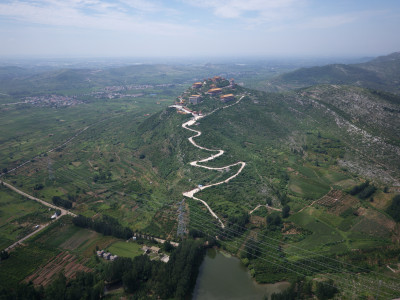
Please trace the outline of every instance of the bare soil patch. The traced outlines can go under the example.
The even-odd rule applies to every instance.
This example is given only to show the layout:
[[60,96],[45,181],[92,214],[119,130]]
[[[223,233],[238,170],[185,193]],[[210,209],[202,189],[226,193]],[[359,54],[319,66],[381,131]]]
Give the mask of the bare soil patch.
[[75,278],[77,272],[80,271],[87,272],[91,272],[92,270],[84,265],[89,259],[85,259],[79,262],[76,256],[72,255],[67,252],[62,252],[47,262],[47,264],[37,269],[34,273],[27,277],[24,281],[28,282],[32,281],[35,286],[45,286],[52,282],[56,277],[56,276],[60,271],[65,275],[67,279],[71,279]]

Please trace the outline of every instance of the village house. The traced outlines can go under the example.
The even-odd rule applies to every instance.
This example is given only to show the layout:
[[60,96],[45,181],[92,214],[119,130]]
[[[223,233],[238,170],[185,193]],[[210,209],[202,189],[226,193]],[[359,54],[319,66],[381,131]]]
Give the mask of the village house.
[[189,101],[190,103],[195,105],[196,104],[200,103],[202,98],[201,95],[192,95],[189,97]]
[[235,98],[233,94],[225,94],[226,95],[222,95],[220,98],[221,101],[224,102],[228,102],[234,100]]
[[146,254],[150,253],[150,248],[147,246],[143,246],[142,249],[144,252],[144,254]]
[[117,259],[119,257],[116,255],[111,255],[109,259],[111,260],[109,261],[113,261]]
[[106,252],[103,250],[98,250],[100,251],[96,251],[98,257],[100,257],[107,260],[113,261],[117,259],[118,257],[117,255],[113,255],[110,253]]
[[151,246],[150,248],[151,252],[155,253],[159,253],[160,249],[159,247]]
[[160,260],[165,263],[169,263],[168,262],[170,258],[168,255],[164,255]]
[[221,88],[214,88],[207,91],[207,92],[209,95],[214,96],[219,94],[223,91],[222,90]]

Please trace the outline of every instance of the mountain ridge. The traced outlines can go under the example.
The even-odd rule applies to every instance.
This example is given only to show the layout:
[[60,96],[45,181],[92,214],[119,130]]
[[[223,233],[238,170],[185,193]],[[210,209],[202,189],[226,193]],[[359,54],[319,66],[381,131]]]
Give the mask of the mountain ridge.
[[266,84],[262,89],[266,91],[273,91],[275,92],[307,87],[320,84],[339,84],[352,85],[399,94],[400,92],[400,52],[396,52],[385,56],[378,57],[366,63],[354,64],[333,64],[319,67],[301,68],[292,72],[282,74],[266,82]]

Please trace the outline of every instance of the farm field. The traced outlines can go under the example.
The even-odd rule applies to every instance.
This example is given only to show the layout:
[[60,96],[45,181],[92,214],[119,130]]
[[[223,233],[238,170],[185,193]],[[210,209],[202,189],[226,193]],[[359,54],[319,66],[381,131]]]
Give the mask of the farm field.
[[[371,210],[367,211],[365,215],[357,216],[350,214],[343,214],[339,216],[333,214],[323,209],[309,208],[299,213],[295,214],[287,219],[311,233],[305,236],[298,242],[292,244],[296,247],[321,253],[343,253],[360,249],[365,249],[374,245],[390,245],[390,241],[389,236],[395,225],[389,221],[384,222],[385,216]],[[296,256],[294,247],[287,254]]]
[[121,257],[126,257],[133,258],[135,257],[143,254],[143,250],[141,250],[141,249],[143,245],[141,245],[135,242],[118,241],[114,243],[107,247],[107,251],[113,254],[113,255],[117,255]]
[[77,272],[91,272],[92,270],[85,266],[89,259],[84,259],[80,261],[78,259],[75,255],[72,255],[67,252],[61,252],[61,253],[49,260],[45,265],[38,268],[34,273],[27,277],[24,281],[27,282],[32,282],[36,287],[41,285],[45,287],[61,272],[68,279],[74,279]]
[[49,208],[45,207],[34,201],[27,199],[20,195],[19,195],[0,185],[0,249],[3,249],[10,245],[14,242],[34,231],[36,225],[44,224],[50,221],[50,218],[54,211],[49,211]]
[[64,217],[58,222],[53,224],[43,231],[28,241],[37,244],[41,244],[48,247],[66,250],[81,257],[91,257],[96,249],[96,247],[104,248],[118,239],[110,236],[104,236],[94,231],[78,227],[72,224],[71,217]]
[[57,273],[61,272],[68,278],[74,278],[77,271],[90,271],[95,265],[92,258],[97,248],[106,248],[119,239],[109,236],[104,236],[93,231],[74,226],[71,222],[71,218],[65,216],[49,226],[41,232],[27,240],[23,245],[10,252],[10,257],[1,264],[2,268],[10,276],[2,278],[0,274],[0,279],[7,285],[14,285],[24,279],[26,282],[31,281],[36,285],[46,285],[52,281]]
[[16,285],[20,282],[27,276],[33,273],[39,267],[44,264],[50,259],[57,255],[60,251],[58,249],[46,247],[42,245],[30,244],[28,246],[20,247],[14,250],[10,253],[10,257],[6,260],[1,262],[0,283],[0,288],[5,287],[12,287]]

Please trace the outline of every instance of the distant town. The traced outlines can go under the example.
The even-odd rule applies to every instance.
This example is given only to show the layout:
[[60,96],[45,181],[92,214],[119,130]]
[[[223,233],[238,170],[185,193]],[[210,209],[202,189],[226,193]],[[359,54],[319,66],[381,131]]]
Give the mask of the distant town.
[[41,107],[45,106],[56,107],[63,107],[72,106],[84,103],[82,100],[78,100],[76,96],[71,96],[49,95],[43,95],[41,96],[36,96],[26,97],[22,99],[23,101],[15,103],[10,103],[7,105],[18,104],[29,104]]

